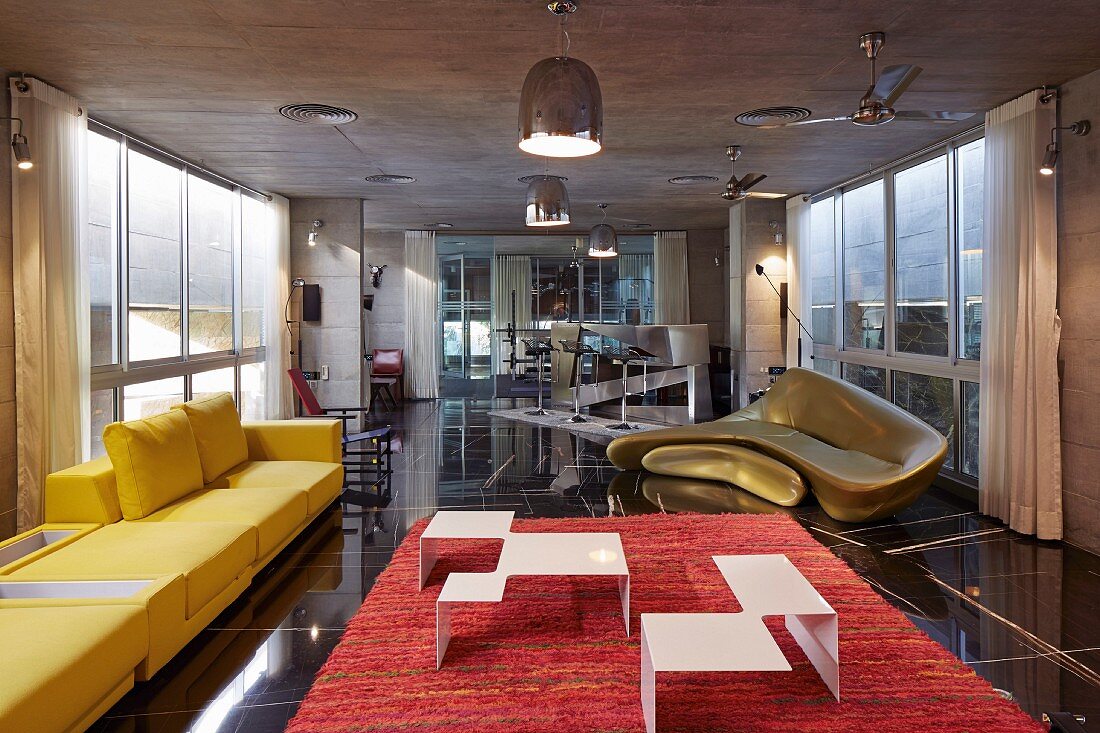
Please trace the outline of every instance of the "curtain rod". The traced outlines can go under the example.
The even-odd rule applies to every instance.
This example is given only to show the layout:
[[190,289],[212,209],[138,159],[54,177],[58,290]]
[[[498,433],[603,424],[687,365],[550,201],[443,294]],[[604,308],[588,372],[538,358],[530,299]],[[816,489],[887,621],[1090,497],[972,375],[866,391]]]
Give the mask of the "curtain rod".
[[972,127],[932,144],[844,181],[816,193],[808,195],[807,199],[813,199],[831,193],[860,181],[877,175],[889,169],[926,154],[951,143],[956,140],[967,136],[984,127],[984,123]]
[[242,184],[215,172],[205,167],[167,151],[127,132],[94,118],[88,118],[94,125],[104,128],[128,140],[150,149],[163,156],[194,169],[204,174],[241,189],[257,195],[270,202],[274,199],[270,194]]

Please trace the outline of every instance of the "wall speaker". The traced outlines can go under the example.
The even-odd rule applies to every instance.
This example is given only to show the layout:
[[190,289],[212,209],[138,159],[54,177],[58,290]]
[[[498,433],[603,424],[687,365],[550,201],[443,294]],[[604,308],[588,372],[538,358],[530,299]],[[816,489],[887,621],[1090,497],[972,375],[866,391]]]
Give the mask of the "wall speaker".
[[307,284],[302,286],[302,320],[308,322],[315,322],[321,320],[321,293],[319,284]]
[[363,297],[363,308],[368,311],[372,311],[374,303],[374,294],[364,294]]

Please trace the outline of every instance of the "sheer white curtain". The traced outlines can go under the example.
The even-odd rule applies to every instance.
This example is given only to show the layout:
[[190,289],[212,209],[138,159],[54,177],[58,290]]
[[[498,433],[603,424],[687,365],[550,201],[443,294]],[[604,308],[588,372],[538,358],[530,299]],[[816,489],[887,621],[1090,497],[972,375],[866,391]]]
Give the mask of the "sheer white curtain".
[[984,315],[980,389],[980,509],[1001,519],[1015,530],[1044,539],[1062,538],[1059,391],[1057,364],[1060,323],[1056,307],[1057,283],[1057,233],[1054,177],[1037,174],[1055,117],[1053,105],[1040,105],[1037,90],[990,111],[986,116],[984,221],[987,243],[983,260]]
[[36,79],[27,79],[22,90],[18,79],[10,80],[12,116],[22,119],[22,130],[30,146],[35,166],[28,170],[13,169],[12,193],[18,483],[17,525],[20,532],[41,524],[43,491],[46,474],[80,463],[90,452],[90,344],[87,277],[82,258],[86,221],[86,117],[76,99]]
[[[808,196],[796,195],[787,200],[786,211],[788,298],[788,305],[808,329],[811,322],[810,267],[810,204]],[[798,365],[798,338],[801,330],[794,318],[787,317],[787,335],[786,366],[791,367]],[[802,332],[802,366],[812,368],[813,343],[806,334]]]
[[406,270],[405,287],[405,387],[408,391],[408,396],[415,399],[436,398],[439,394],[439,349],[440,335],[438,318],[439,296],[439,270],[434,231],[405,231]]
[[686,324],[690,322],[688,287],[688,268],[686,231],[672,231],[670,232],[656,232],[654,239],[654,324]]
[[[530,328],[532,320],[532,302],[531,289],[532,285],[531,258],[525,255],[497,255],[494,276],[495,295],[492,306],[493,326],[498,345],[497,373],[509,373],[503,359],[508,355],[509,347],[505,344],[506,334],[495,332],[499,329],[505,329],[514,316],[516,329]],[[517,341],[516,351],[518,358],[526,354],[522,342]],[[512,294],[515,290],[515,312],[512,311]],[[517,338],[533,335],[518,333]]]
[[290,220],[288,199],[275,194],[267,205],[268,217],[267,284],[265,299],[265,400],[267,419],[289,419],[293,414],[293,398],[287,371],[291,366],[291,337],[286,324],[285,307],[290,294]]

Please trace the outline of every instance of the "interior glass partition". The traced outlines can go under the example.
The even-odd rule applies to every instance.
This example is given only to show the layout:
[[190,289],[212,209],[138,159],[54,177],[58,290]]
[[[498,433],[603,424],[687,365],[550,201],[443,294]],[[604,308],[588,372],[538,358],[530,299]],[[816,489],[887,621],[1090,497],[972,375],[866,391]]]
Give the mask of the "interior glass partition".
[[574,235],[473,235],[451,234],[436,237],[440,265],[440,303],[441,375],[446,396],[490,396],[482,386],[466,380],[488,380],[494,375],[520,375],[533,367],[524,361],[520,338],[548,335],[554,322],[643,324],[653,322],[653,237],[649,235],[620,235],[618,258],[588,258],[586,237]]

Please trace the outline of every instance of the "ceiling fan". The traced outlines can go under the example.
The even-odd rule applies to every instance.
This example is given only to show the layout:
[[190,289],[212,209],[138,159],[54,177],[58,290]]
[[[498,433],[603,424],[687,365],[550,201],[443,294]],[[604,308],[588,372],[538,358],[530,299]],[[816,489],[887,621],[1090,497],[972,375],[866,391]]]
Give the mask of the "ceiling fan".
[[739,201],[749,197],[749,189],[761,182],[767,177],[765,174],[749,173],[740,179],[738,179],[734,170],[735,163],[741,154],[741,145],[732,145],[726,147],[726,155],[731,162],[731,178],[727,181],[724,191],[720,194],[723,199],[734,201]]
[[876,64],[878,54],[885,42],[885,32],[872,32],[861,35],[859,44],[871,62],[871,84],[866,93],[860,101],[859,107],[853,114],[837,117],[805,120],[756,126],[765,129],[830,122],[848,121],[861,126],[875,126],[885,124],[895,119],[905,121],[950,123],[966,119],[977,113],[971,112],[959,112],[895,110],[894,105],[922,71],[921,67],[908,64],[888,66],[876,78]]

